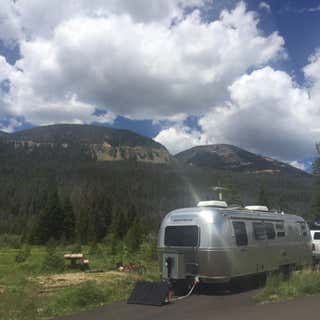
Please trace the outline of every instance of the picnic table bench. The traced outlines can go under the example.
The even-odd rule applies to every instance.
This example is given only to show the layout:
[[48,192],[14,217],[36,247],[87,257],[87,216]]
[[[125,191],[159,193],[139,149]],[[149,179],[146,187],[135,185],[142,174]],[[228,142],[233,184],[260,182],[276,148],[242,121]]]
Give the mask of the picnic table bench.
[[87,259],[85,259],[84,255],[81,253],[66,253],[68,254],[64,254],[64,259],[71,262],[70,263],[71,267],[75,267],[79,266],[83,268],[89,268],[89,260]]

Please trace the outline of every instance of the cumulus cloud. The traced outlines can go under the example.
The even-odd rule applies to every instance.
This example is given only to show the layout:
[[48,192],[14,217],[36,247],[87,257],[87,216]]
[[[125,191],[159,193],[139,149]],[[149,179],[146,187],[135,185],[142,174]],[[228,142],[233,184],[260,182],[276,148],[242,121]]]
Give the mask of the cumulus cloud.
[[23,125],[23,122],[22,122],[17,119],[13,118],[8,118],[10,119],[3,119],[0,123],[0,131],[9,133],[12,132],[13,132]]
[[199,120],[207,135],[219,135],[230,143],[236,144],[256,152],[262,150],[269,155],[288,160],[296,159],[313,153],[315,140],[317,141],[320,116],[319,107],[310,96],[308,90],[297,86],[287,73],[275,70],[269,67],[265,67],[250,74],[242,76],[229,87],[231,100],[230,105],[218,111],[214,110],[207,116]]
[[[319,140],[320,128],[320,112],[318,96],[318,75],[317,71],[320,64],[318,52],[310,60],[310,64],[303,69],[312,82],[311,87],[304,87],[298,86],[286,72],[274,70],[270,67],[265,67],[239,77],[229,88],[230,98],[228,102],[212,109],[209,113],[199,119],[199,124],[203,132],[192,132],[190,139],[198,141],[205,140],[233,144],[257,153],[261,153],[291,162],[315,154],[315,142]],[[175,135],[180,136],[178,131]]]
[[19,18],[18,13],[13,1],[5,0],[0,0],[0,40],[4,41],[9,46],[16,42],[16,40],[20,38],[22,34],[21,31],[21,27]]
[[261,3],[260,1],[259,8],[268,12],[269,14],[271,11],[271,6],[267,3],[263,1]]
[[[259,17],[257,13],[248,11],[244,2],[240,2],[231,10],[223,10],[218,18],[212,22],[202,18],[201,10],[215,3],[211,0],[152,0],[124,0],[69,0],[57,2],[45,0],[0,0],[0,39],[8,43],[19,43],[21,58],[12,66],[0,55],[0,116],[15,119],[23,119],[33,124],[111,122],[119,115],[134,119],[168,120],[172,123],[171,127],[165,126],[155,139],[164,144],[174,153],[199,144],[216,143],[232,143],[256,152],[290,161],[312,154],[314,143],[319,136],[320,70],[320,51],[316,51],[303,71],[307,82],[305,86],[298,86],[286,72],[276,70],[269,66],[272,62],[286,57],[284,39],[276,32],[266,36],[259,28]],[[189,127],[184,123],[189,114],[199,117],[200,131]],[[269,10],[270,6],[265,2],[260,2],[260,9]],[[15,126],[14,122],[8,124],[8,130],[14,130]]]
[[289,164],[301,170],[306,171],[307,171],[306,165],[302,162],[300,161],[293,161]]
[[8,0],[1,0],[0,15],[1,25],[5,34],[7,38],[16,39],[24,36],[30,39],[39,37],[50,37],[58,25],[64,22],[79,17],[102,18],[107,18],[111,15],[129,15],[136,23],[160,22],[167,25],[171,24],[173,20],[182,18],[185,9],[196,7],[203,7],[210,4],[211,0],[152,0],[152,4],[149,0],[93,0],[89,1],[85,0],[70,0],[60,1],[38,0],[20,0],[16,1]]
[[175,154],[182,151],[198,145],[203,145],[215,143],[215,141],[212,137],[212,140],[208,139],[205,135],[201,134],[199,131],[190,129],[191,128],[181,125],[175,125],[177,126],[170,127],[161,131],[155,138],[156,141],[166,146],[169,151],[173,154]]
[[[66,116],[65,121],[77,120],[76,113],[79,109],[79,118],[83,119],[95,108],[108,110],[113,114],[125,116],[135,119],[173,119],[182,114],[185,116],[190,114],[201,115],[218,102],[224,100],[228,94],[227,87],[238,77],[250,68],[262,66],[284,54],[283,39],[276,33],[264,37],[258,28],[258,18],[254,12],[247,11],[245,4],[241,2],[231,11],[223,10],[219,19],[211,22],[203,21],[199,10],[193,8],[209,3],[203,0],[155,1],[154,6],[146,5],[146,0],[136,2],[154,13],[150,14],[132,5],[132,1],[108,1],[106,5],[101,1],[86,2],[82,1],[65,1],[63,10],[51,2],[31,0],[19,0],[16,4],[27,35],[19,41],[22,58],[17,62],[9,78],[11,85],[10,96],[6,99],[7,111],[24,116],[28,121],[38,124],[59,120],[62,116],[54,116],[65,104]],[[46,12],[49,16],[43,28],[39,28],[40,16],[46,20]],[[144,12],[144,17],[138,17],[138,12]],[[164,16],[169,17],[170,25],[165,21]],[[191,8],[187,13],[183,10],[187,7]],[[75,3],[78,9],[74,10]],[[62,15],[55,14],[61,11]]]

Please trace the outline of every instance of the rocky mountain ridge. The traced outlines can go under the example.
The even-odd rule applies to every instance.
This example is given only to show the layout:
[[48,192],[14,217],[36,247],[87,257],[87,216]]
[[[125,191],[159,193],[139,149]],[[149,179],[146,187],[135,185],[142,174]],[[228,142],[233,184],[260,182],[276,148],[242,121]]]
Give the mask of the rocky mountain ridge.
[[232,145],[222,144],[217,144],[213,145],[207,145],[194,147],[179,153],[175,156],[177,160],[181,162],[185,165],[199,167],[205,169],[212,169],[233,171],[259,174],[260,173],[275,174],[279,173],[300,174],[307,174],[307,173],[288,164],[271,158],[258,155]]

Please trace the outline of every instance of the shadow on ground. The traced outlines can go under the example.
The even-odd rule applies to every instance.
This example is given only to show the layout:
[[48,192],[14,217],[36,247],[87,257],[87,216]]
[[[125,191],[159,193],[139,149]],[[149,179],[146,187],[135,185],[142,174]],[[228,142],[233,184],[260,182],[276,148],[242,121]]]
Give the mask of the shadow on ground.
[[193,294],[199,295],[218,296],[231,295],[249,291],[254,290],[261,288],[265,285],[266,279],[266,275],[262,274],[263,275],[259,275],[252,277],[245,277],[237,279],[232,280],[231,283],[223,284],[208,284],[200,283],[195,289]]

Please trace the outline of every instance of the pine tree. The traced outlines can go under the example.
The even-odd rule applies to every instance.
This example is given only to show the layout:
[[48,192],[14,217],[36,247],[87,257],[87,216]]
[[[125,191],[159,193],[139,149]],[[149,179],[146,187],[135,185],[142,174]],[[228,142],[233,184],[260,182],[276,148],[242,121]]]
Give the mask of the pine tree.
[[48,195],[45,208],[41,212],[40,216],[39,221],[35,229],[33,236],[34,242],[41,244],[45,244],[51,238],[56,240],[60,240],[62,233],[62,228],[64,220],[64,213],[61,207],[57,190],[55,189],[48,192]]
[[288,206],[288,202],[286,200],[283,192],[281,192],[278,199],[277,208],[280,212],[285,212],[289,209]]
[[89,224],[88,210],[87,208],[82,208],[81,211],[80,209],[79,218],[76,225],[76,241],[82,244],[84,244],[88,242],[88,222]]
[[[320,219],[320,179],[319,175],[320,171],[320,160],[319,158],[314,162],[313,167],[313,174],[317,176],[316,177],[313,186],[313,192],[312,196],[310,212],[308,215],[308,220],[311,222],[319,221]],[[320,154],[320,145],[318,142],[316,145],[317,152]]]
[[112,218],[112,222],[110,228],[110,233],[112,233],[117,239],[121,239],[122,240],[128,231],[129,228],[128,223],[128,218],[126,213],[123,208],[115,208],[113,211]]
[[138,250],[142,241],[143,237],[143,229],[139,221],[137,220],[135,220],[129,229],[124,239],[124,241],[127,247],[133,252]]
[[228,204],[232,204],[243,205],[243,204],[240,193],[238,189],[235,185],[234,183],[229,183],[227,186],[227,192],[224,193],[226,194],[225,198]]
[[62,235],[63,229],[62,227],[65,219],[64,212],[61,206],[58,193],[56,189],[54,191],[50,193],[48,199],[46,208],[47,226],[48,230],[49,228],[49,236],[48,240],[51,237],[59,241]]
[[266,191],[265,188],[266,187],[262,184],[260,187],[258,199],[258,204],[261,205],[267,206],[269,209],[271,206],[271,204],[269,196]]
[[64,219],[62,227],[63,231],[62,232],[62,236],[67,240],[65,241],[70,242],[74,240],[75,236],[75,217],[72,205],[70,200],[68,196],[67,198],[64,199],[62,207],[63,212],[64,216]]
[[318,221],[320,220],[320,177],[317,177],[314,183],[313,188],[313,192],[311,206],[310,212],[308,216],[308,220],[311,222]]

